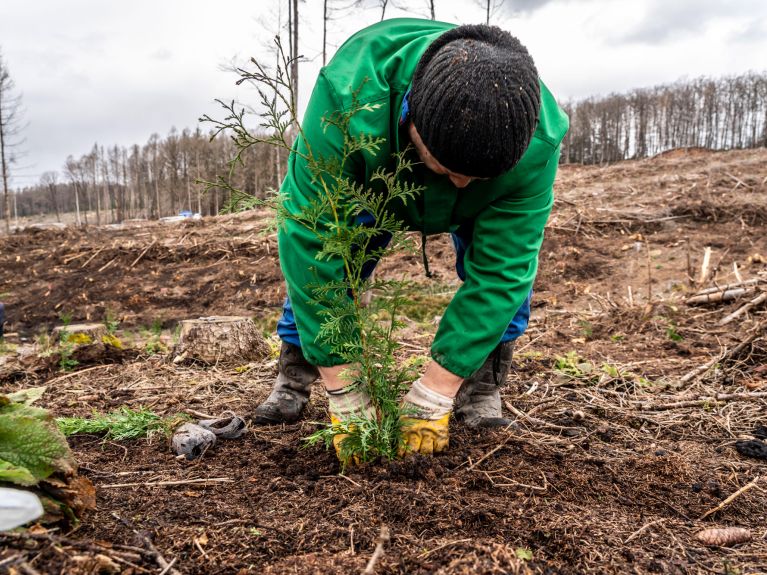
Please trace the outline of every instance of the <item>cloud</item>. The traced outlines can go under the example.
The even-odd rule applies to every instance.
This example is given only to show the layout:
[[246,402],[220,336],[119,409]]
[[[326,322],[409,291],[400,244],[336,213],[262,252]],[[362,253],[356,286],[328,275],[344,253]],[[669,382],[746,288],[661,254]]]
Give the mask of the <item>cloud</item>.
[[758,21],[760,17],[767,18],[767,4],[762,0],[739,0],[735,2],[727,0],[648,0],[644,14],[633,28],[621,37],[615,37],[614,40],[627,43],[654,44],[671,42],[685,36],[703,34],[709,26],[729,20],[741,20]]

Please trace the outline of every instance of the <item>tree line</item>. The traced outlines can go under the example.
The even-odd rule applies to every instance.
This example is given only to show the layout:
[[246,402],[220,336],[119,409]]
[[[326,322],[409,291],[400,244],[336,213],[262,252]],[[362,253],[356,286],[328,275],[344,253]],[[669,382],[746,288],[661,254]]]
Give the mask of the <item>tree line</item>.
[[562,106],[570,117],[570,129],[563,144],[562,163],[601,164],[651,156],[672,148],[697,147],[720,150],[767,147],[767,74],[752,72],[715,79],[704,77],[648,88],[637,89],[625,94],[618,94],[566,103]]
[[[215,189],[203,194],[199,180],[212,181],[229,170],[229,162],[236,152],[232,140],[224,136],[212,137],[199,129],[178,131],[174,128],[164,138],[154,133],[143,146],[136,144],[130,147],[94,145],[90,152],[78,158],[68,156],[62,172],[44,172],[38,184],[18,190],[14,195],[11,211],[16,218],[54,213],[59,222],[63,213],[75,213],[79,223],[97,225],[135,219],[154,219],[187,211],[208,215],[218,214],[229,199],[225,191]],[[279,187],[287,157],[286,152],[259,143],[242,154],[242,164],[233,172],[233,184],[247,193],[264,195],[267,189]]]

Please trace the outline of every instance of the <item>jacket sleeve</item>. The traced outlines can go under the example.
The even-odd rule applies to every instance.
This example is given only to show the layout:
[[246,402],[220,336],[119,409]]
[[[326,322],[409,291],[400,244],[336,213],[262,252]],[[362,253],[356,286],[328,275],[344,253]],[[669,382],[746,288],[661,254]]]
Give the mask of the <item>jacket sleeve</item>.
[[[315,257],[322,249],[322,241],[314,232],[301,223],[288,218],[283,222],[278,231],[279,259],[294,313],[304,355],[310,363],[320,366],[333,366],[344,362],[342,358],[332,354],[328,347],[318,340],[324,306],[316,300],[312,287],[342,280],[344,276],[343,265],[339,259],[319,260]],[[322,118],[340,109],[332,87],[321,71],[306,110],[302,124],[303,135],[298,137],[294,145],[294,150],[289,157],[286,176],[280,190],[284,206],[290,214],[298,215],[323,195],[322,186],[310,171],[307,160],[303,157],[307,152],[307,141],[315,158],[328,160],[342,156],[343,137],[334,126],[323,128]],[[344,174],[352,178],[356,170],[351,160],[344,168]],[[332,221],[329,213],[319,220],[320,227],[325,227]]]
[[450,372],[466,378],[478,369],[499,342],[508,325],[531,290],[537,271],[539,251],[542,243],[544,229],[553,204],[553,186],[559,158],[558,146],[543,168],[521,185],[514,193],[498,199],[483,210],[475,220],[473,236],[464,259],[465,280],[448,306],[442,318],[431,349],[432,358]]

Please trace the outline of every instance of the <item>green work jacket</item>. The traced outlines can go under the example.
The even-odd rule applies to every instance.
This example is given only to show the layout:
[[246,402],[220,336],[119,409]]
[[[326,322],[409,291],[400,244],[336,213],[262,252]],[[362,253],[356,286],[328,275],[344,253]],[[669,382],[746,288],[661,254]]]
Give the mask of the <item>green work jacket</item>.
[[[473,182],[463,189],[456,189],[449,180],[418,164],[409,179],[426,187],[422,193],[395,212],[408,229],[429,235],[453,231],[463,223],[473,222],[473,236],[464,259],[466,277],[442,316],[431,350],[432,358],[452,373],[466,378],[479,368],[498,342],[533,286],[544,228],[553,204],[552,188],[557,168],[561,142],[568,128],[568,118],[542,82],[540,121],[527,152],[513,169],[494,179]],[[376,155],[361,151],[345,166],[347,175],[364,185],[379,166],[393,167],[392,154],[403,149],[409,143],[406,126],[399,125],[403,98],[408,90],[417,64],[430,42],[456,25],[410,18],[386,20],[357,32],[341,46],[328,65],[321,69],[302,122],[303,136],[296,140],[297,149],[305,154],[307,140],[315,157],[339,155],[344,139],[332,126],[324,130],[321,119],[339,110],[349,110],[355,90],[359,102],[376,105],[372,111],[361,111],[351,118],[350,135],[366,134],[386,140]],[[289,219],[278,232],[280,260],[305,357],[317,366],[333,366],[344,362],[317,338],[322,321],[321,308],[314,300],[311,286],[343,278],[342,262],[316,259],[322,243],[308,228]],[[299,214],[321,192],[301,155],[293,153],[289,159],[287,173],[281,188],[287,210]]]

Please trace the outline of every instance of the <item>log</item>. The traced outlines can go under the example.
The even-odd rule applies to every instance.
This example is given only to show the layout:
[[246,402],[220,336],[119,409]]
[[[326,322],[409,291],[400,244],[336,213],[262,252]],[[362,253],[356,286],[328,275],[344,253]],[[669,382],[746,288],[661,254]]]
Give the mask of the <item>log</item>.
[[174,349],[174,362],[178,363],[187,359],[213,364],[238,363],[263,360],[271,356],[271,348],[250,318],[235,316],[210,316],[180,322],[181,329],[178,343]]
[[73,324],[55,327],[52,332],[52,339],[56,342],[72,343],[77,345],[84,344],[98,343],[102,342],[102,337],[107,335],[107,330],[105,325],[100,323],[92,323],[88,324]]

